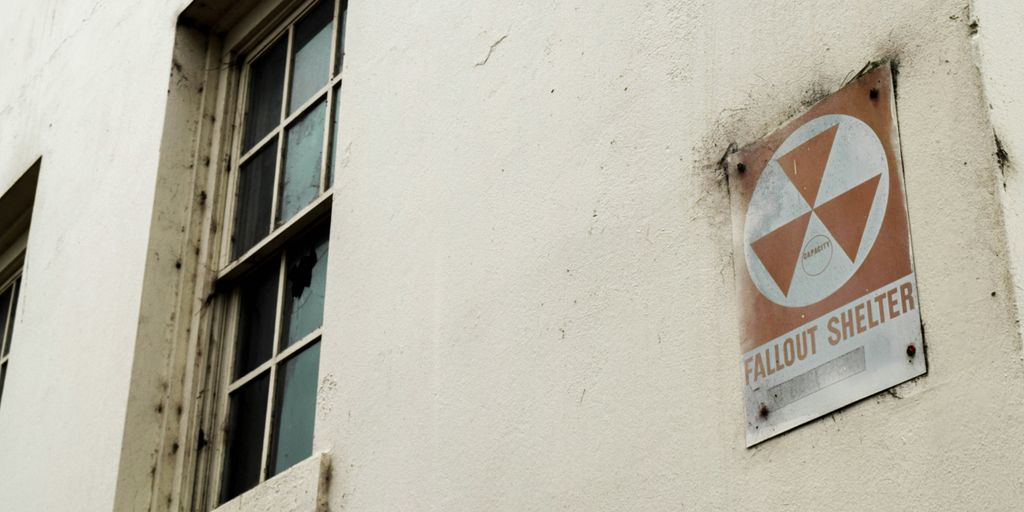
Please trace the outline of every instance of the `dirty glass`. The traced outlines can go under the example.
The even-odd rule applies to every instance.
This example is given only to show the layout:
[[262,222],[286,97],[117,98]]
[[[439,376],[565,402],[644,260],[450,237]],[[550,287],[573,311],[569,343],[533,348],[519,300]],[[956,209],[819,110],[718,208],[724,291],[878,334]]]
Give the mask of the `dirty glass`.
[[[7,331],[7,318],[13,292],[13,287],[9,287],[0,294],[0,343],[5,343],[5,334]],[[8,354],[8,349],[5,344],[3,347],[3,355]]]
[[344,42],[347,20],[347,14],[348,0],[341,0],[340,5],[340,13],[339,17],[340,21],[340,27],[337,33],[337,48],[335,56],[335,75],[340,74],[342,69],[344,54]]
[[333,186],[336,162],[338,161],[337,147],[338,143],[340,128],[341,96],[341,88],[339,83],[334,89],[334,99],[332,107],[333,111],[332,116],[333,121],[330,146],[329,158],[327,174],[327,188]]
[[269,371],[241,387],[230,395],[230,408],[227,428],[226,447],[221,494],[221,503],[225,502],[253,487],[260,481],[260,472],[269,386]]
[[315,416],[320,346],[318,341],[284,363],[280,369],[275,392],[276,409],[272,441],[271,458],[268,464],[268,478],[311,456]]
[[283,224],[314,199],[319,194],[320,168],[323,155],[324,127],[326,112],[326,102],[322,102],[307,113],[288,130],[282,175],[278,217],[278,225]]
[[280,123],[281,105],[284,83],[284,76],[287,51],[287,38],[282,37],[265,53],[253,62],[251,67],[242,152],[246,152]]
[[325,229],[320,235],[305,242],[290,251],[288,255],[286,280],[284,294],[284,332],[286,336],[282,342],[281,351],[299,341],[322,325],[323,319],[325,286],[328,256],[328,234]]
[[273,260],[273,263],[265,265],[240,286],[240,313],[235,361],[235,379],[240,377],[251,371],[270,358],[273,348],[279,269],[278,260]]
[[294,27],[293,55],[291,88],[289,100],[289,113],[293,112],[325,85],[330,75],[329,67],[330,63],[331,27],[333,16],[333,2],[321,1],[301,20]]
[[277,147],[276,141],[268,144],[241,167],[238,185],[238,201],[234,222],[233,247],[233,258],[238,258],[265,236],[269,234],[271,215]]

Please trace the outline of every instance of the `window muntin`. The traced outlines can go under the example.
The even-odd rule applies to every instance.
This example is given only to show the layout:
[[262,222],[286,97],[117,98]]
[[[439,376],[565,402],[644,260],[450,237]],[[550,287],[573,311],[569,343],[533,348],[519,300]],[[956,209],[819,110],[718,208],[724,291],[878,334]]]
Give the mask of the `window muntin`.
[[232,232],[226,247],[228,258],[219,275],[230,286],[230,309],[222,395],[224,430],[218,498],[223,503],[311,455],[325,292],[330,203],[331,165],[339,116],[341,45],[347,0],[320,0],[313,2],[266,41],[256,53],[248,57],[242,71],[241,128],[235,135],[234,204],[228,206]]
[[13,330],[21,281],[21,274],[16,274],[0,286],[0,404],[2,401],[3,389],[10,357],[10,352],[13,341]]

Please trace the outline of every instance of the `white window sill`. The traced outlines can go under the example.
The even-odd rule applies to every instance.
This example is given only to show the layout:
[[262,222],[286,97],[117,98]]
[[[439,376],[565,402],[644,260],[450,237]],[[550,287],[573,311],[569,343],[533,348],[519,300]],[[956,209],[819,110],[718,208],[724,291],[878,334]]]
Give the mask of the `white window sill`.
[[213,512],[321,512],[327,510],[327,485],[330,469],[330,458],[328,453],[322,452],[314,455],[216,508]]

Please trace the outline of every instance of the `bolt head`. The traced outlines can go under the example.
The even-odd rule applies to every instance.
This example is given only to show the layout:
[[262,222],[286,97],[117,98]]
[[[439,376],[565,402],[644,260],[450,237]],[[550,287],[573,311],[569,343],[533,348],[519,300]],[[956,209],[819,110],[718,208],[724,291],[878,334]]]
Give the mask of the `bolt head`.
[[911,344],[907,346],[906,350],[907,356],[913,358],[916,354],[916,346],[913,344]]

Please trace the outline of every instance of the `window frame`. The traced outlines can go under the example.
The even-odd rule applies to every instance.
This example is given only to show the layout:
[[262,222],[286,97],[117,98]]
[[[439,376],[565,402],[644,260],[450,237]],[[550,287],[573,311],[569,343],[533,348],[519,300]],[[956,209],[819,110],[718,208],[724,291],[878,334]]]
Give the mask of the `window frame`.
[[[266,413],[264,421],[259,480],[256,487],[276,475],[268,476],[268,466],[271,460],[272,431],[276,408],[279,404],[277,400],[278,376],[281,367],[305,350],[320,342],[323,337],[323,324],[282,350],[284,308],[287,283],[286,275],[288,259],[287,245],[274,253],[266,264],[273,264],[273,258],[277,258],[277,283],[275,295],[274,330],[271,353],[268,359],[252,369],[236,377],[235,369],[241,313],[240,286],[235,285],[225,298],[227,314],[223,339],[224,343],[221,355],[222,362],[220,367],[218,389],[222,391],[217,406],[219,439],[217,444],[216,469],[212,474],[214,478],[207,483],[212,487],[211,497],[219,505],[227,452],[227,435],[230,419],[230,395],[255,380],[265,375],[269,376]],[[329,219],[321,218],[311,229],[301,233],[291,240],[302,243],[308,236],[329,227]]]
[[15,322],[13,317],[18,311],[25,284],[24,276],[28,241],[39,173],[42,158],[40,158],[5,191],[0,196],[0,295],[10,289],[12,295],[6,311],[0,313],[4,315],[3,330],[0,334],[0,371],[3,379],[0,383],[0,408],[3,401],[2,397],[10,368],[13,355],[11,344],[14,334]]
[[[279,352],[282,324],[289,247],[299,246],[308,235],[329,227],[333,200],[332,178],[337,174],[333,153],[344,67],[344,41],[339,45],[348,0],[328,0],[333,8],[330,37],[329,76],[328,81],[292,112],[288,111],[294,56],[295,25],[318,4],[318,0],[267,0],[220,38],[220,45],[211,49],[207,58],[220,62],[222,74],[214,91],[203,92],[208,101],[216,101],[213,115],[229,121],[214,131],[210,145],[210,159],[221,158],[217,170],[213,170],[214,210],[203,236],[210,238],[208,261],[210,292],[199,309],[206,327],[199,337],[206,340],[209,353],[205,370],[201,370],[196,434],[199,450],[192,474],[194,485],[190,501],[196,510],[212,510],[220,506],[227,448],[231,393],[262,375],[269,375],[268,404],[263,433],[260,476],[255,488],[267,480],[275,412],[278,368],[323,340],[323,325]],[[271,357],[240,377],[233,376],[240,318],[240,285],[254,270],[273,263],[275,258],[279,260],[274,342]],[[277,223],[287,131],[322,102],[326,102],[317,196],[283,223]],[[232,254],[241,166],[278,138],[269,232],[236,258]],[[278,124],[243,154],[242,149],[252,64],[282,38],[287,38],[282,108]]]
[[[330,79],[292,113],[287,112],[293,60],[294,25],[313,9],[320,0],[301,0],[295,6],[294,11],[275,23],[275,29],[252,35],[255,41],[227,54],[233,62],[242,61],[236,77],[237,97],[233,99],[234,120],[229,163],[230,174],[226,194],[224,225],[226,236],[221,238],[220,261],[229,262],[218,271],[217,281],[231,280],[262,262],[266,256],[282,246],[284,241],[292,239],[308,228],[311,220],[317,220],[330,209],[334,190],[329,183],[332,156],[331,143],[335,128],[333,112],[343,81],[343,65],[337,70],[338,32],[341,28],[342,6],[348,0],[326,0],[334,3],[329,63]],[[279,225],[276,220],[279,209],[280,182],[283,169],[285,138],[287,130],[325,98],[326,103],[324,139],[322,143],[318,196],[310,203]],[[232,258],[232,241],[235,228],[233,214],[237,205],[240,167],[251,160],[275,138],[277,138],[270,232],[236,258]],[[278,124],[242,155],[242,135],[250,89],[249,77],[253,62],[265,54],[287,32],[287,44],[281,112]]]

